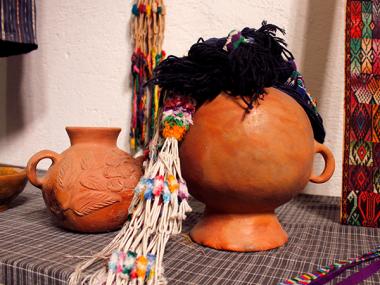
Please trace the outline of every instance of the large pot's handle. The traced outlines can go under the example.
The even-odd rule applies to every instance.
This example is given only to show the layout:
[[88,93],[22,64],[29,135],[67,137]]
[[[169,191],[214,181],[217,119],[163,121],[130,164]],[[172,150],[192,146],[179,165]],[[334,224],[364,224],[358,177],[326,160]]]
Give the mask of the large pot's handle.
[[333,174],[335,169],[335,159],[330,149],[324,145],[317,142],[315,142],[315,153],[320,153],[322,156],[325,162],[325,166],[323,172],[319,175],[312,174],[310,178],[310,181],[314,183],[323,183],[329,180]]
[[28,162],[27,167],[27,176],[30,182],[35,186],[41,189],[45,181],[44,177],[40,178],[41,177],[38,177],[36,169],[39,162],[44,159],[49,159],[52,161],[52,165],[57,162],[60,156],[59,154],[53,151],[47,150],[42,150],[31,157]]

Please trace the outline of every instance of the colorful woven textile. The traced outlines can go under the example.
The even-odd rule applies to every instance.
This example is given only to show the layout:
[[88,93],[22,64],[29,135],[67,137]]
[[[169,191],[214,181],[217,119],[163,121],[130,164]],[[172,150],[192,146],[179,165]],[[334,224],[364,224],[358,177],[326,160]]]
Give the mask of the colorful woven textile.
[[380,115],[380,0],[366,1],[348,0],[346,18],[346,81],[345,104],[345,137],[344,150],[342,203],[341,220],[343,224],[378,227],[380,223]]
[[153,70],[165,57],[165,53],[162,49],[164,36],[165,18],[165,6],[163,0],[135,0],[132,9],[132,22],[131,31],[134,44],[134,50],[131,61],[132,85],[133,90],[132,99],[132,113],[130,133],[130,147],[133,154],[141,150],[145,150],[153,137],[158,123],[159,115],[160,91],[158,87],[151,84],[146,85],[152,77]]
[[0,57],[20,54],[29,52],[37,48],[36,39],[36,13],[35,0],[0,0]]

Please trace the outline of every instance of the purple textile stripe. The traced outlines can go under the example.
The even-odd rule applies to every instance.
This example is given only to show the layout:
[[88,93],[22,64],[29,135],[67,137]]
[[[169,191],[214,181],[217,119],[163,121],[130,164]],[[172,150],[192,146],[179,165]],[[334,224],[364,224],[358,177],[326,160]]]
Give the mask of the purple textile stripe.
[[380,260],[375,262],[360,270],[337,284],[338,285],[355,285],[360,283],[368,278],[380,270]]
[[321,285],[325,284],[334,279],[348,269],[356,266],[365,262],[375,259],[379,258],[379,256],[372,256],[368,257],[363,260],[357,261],[352,263],[348,263],[348,264],[343,266],[340,268],[329,273],[323,277],[319,279],[317,279],[309,283],[308,285]]

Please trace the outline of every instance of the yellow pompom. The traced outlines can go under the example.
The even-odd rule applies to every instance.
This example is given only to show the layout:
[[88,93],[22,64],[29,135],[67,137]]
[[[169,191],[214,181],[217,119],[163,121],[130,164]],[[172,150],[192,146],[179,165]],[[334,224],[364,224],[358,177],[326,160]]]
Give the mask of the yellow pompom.
[[155,271],[153,267],[150,271],[150,273],[148,277],[148,280],[152,280],[154,278],[155,272]]
[[146,13],[148,17],[150,16],[151,12],[151,7],[148,3],[148,5],[146,5]]
[[167,179],[168,183],[168,187],[171,192],[172,192],[176,191],[179,187],[179,185],[176,178],[172,175],[169,175]]
[[137,264],[136,272],[138,277],[142,279],[146,278],[145,277],[148,261],[148,259],[144,256],[139,256],[136,260],[136,266]]

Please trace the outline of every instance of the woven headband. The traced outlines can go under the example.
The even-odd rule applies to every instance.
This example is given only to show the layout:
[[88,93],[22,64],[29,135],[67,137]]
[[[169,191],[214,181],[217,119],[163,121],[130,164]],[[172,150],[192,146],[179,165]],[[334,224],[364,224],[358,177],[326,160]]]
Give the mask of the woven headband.
[[230,52],[230,51],[239,47],[241,43],[253,43],[255,39],[251,38],[247,38],[242,35],[240,31],[234,30],[230,32],[227,38],[225,45],[223,46],[223,50]]

